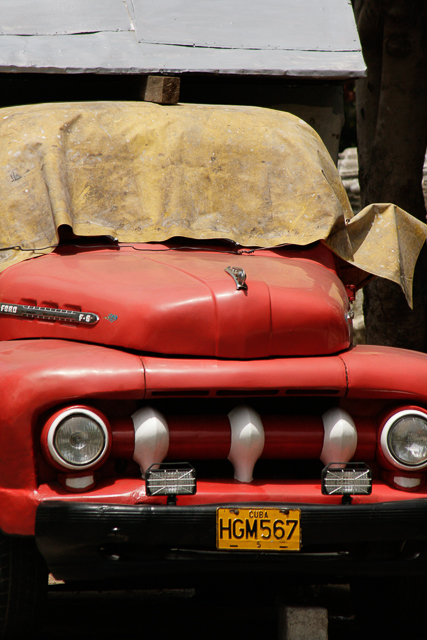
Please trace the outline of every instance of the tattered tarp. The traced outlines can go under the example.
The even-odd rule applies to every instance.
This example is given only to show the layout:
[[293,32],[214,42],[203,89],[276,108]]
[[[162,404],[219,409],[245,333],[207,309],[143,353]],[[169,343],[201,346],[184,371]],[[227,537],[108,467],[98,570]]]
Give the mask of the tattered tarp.
[[14,263],[52,250],[57,242],[59,225],[68,225],[80,236],[111,235],[124,242],[154,242],[180,236],[196,239],[228,238],[244,246],[270,247],[285,244],[303,245],[322,240],[340,257],[363,270],[399,283],[411,303],[413,271],[417,257],[427,235],[426,226],[394,205],[371,205],[354,216],[335,166],[320,138],[303,120],[283,112],[253,107],[190,105],[165,106],[141,102],[47,104],[0,109],[0,270]]

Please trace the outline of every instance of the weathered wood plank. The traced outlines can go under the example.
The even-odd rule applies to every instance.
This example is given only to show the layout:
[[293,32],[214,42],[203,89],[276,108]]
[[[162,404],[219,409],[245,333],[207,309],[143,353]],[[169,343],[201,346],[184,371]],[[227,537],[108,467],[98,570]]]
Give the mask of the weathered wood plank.
[[180,78],[175,76],[158,76],[148,75],[144,81],[141,93],[141,100],[162,104],[176,104],[179,102],[180,90]]

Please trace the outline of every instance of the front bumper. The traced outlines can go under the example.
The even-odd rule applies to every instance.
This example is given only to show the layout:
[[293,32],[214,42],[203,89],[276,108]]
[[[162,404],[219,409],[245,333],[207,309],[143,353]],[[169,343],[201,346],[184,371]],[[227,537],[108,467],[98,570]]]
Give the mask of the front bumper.
[[[373,575],[427,574],[427,499],[357,505],[341,505],[269,503],[270,507],[301,509],[302,551],[296,552],[216,551],[216,506],[238,508],[239,504],[183,506],[102,504],[50,501],[42,502],[37,509],[36,526],[36,539],[38,547],[55,577],[68,580],[148,577],[153,585],[153,576],[162,581],[171,578],[173,583],[186,584],[193,579],[210,574],[244,575],[283,573],[329,580],[346,580],[352,576]],[[265,503],[250,505],[265,509]]]

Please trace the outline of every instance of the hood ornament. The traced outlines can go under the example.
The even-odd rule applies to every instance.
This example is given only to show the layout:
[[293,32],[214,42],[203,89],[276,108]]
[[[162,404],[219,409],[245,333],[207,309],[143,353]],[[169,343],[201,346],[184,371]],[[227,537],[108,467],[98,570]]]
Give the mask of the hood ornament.
[[246,283],[246,275],[245,271],[241,268],[234,267],[228,266],[225,270],[226,274],[227,273],[232,277],[235,282],[237,290],[241,289],[245,290],[249,289]]

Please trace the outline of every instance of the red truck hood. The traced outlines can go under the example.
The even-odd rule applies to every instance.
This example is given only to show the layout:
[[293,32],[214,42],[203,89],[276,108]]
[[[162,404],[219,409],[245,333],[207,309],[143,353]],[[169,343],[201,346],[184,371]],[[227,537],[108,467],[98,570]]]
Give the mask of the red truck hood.
[[[144,352],[227,358],[264,358],[272,356],[323,355],[337,352],[349,347],[348,302],[344,287],[334,271],[334,261],[329,251],[321,245],[313,250],[264,250],[246,255],[223,251],[197,250],[166,250],[165,246],[136,245],[129,247],[80,250],[68,246],[51,254],[20,263],[7,269],[0,275],[0,304],[16,304],[72,310],[97,314],[99,321],[92,325],[20,317],[0,314],[0,334],[3,340],[26,338],[59,338],[96,343]],[[238,290],[233,279],[224,269],[229,266],[245,269],[248,290]]]

